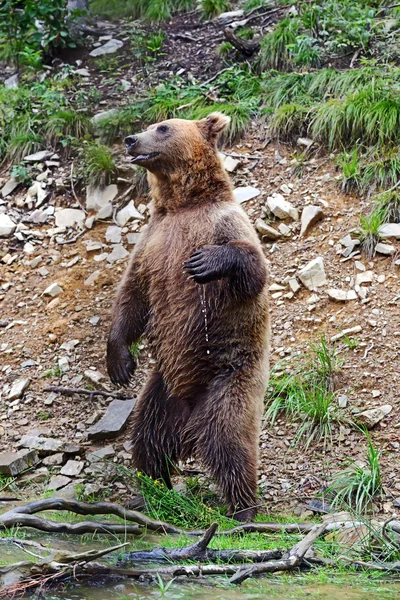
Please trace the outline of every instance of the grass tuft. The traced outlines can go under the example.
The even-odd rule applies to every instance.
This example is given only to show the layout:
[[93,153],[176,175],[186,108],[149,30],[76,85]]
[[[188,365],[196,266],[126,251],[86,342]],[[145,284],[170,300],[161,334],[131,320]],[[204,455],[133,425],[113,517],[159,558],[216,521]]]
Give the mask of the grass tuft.
[[331,439],[334,423],[346,420],[336,407],[336,399],[335,392],[336,380],[342,363],[338,358],[335,348],[328,345],[323,336],[317,343],[311,344],[308,354],[296,357],[290,366],[292,372],[273,375],[270,382],[270,390],[267,400],[266,420],[273,426],[280,412],[284,412],[300,424],[294,439],[295,445],[304,439],[306,448],[313,442],[326,442]]
[[201,8],[203,15],[206,19],[211,19],[226,11],[230,8],[230,2],[226,0],[201,0]]
[[332,505],[343,508],[350,507],[358,513],[363,513],[371,502],[382,492],[382,477],[380,465],[380,460],[381,452],[373,446],[369,433],[365,430],[368,446],[367,450],[366,463],[361,464],[353,460],[348,460],[348,468],[344,471],[336,475],[327,491],[335,494]]
[[82,153],[83,164],[81,169],[81,173],[85,181],[89,185],[103,187],[111,183],[117,174],[117,170],[110,149],[103,145],[94,143],[89,143],[84,149]]
[[375,210],[373,210],[369,216],[360,216],[360,230],[358,234],[361,249],[365,254],[367,258],[371,259],[375,253],[375,248],[380,239],[379,230],[383,223],[382,214]]

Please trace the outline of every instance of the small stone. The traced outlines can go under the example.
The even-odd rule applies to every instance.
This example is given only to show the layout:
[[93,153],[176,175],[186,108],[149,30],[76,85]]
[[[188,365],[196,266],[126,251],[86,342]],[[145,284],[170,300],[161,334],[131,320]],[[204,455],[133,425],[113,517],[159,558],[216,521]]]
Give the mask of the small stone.
[[89,319],[89,323],[93,326],[98,326],[100,324],[101,320],[102,319],[98,316],[95,316]]
[[104,119],[115,116],[117,113],[118,115],[118,109],[108,109],[110,110],[103,111],[99,113],[98,113],[91,118],[92,123],[96,124]]
[[18,180],[14,178],[10,178],[10,179],[1,189],[1,194],[3,198],[5,198],[11,194],[20,184]]
[[126,237],[127,237],[127,242],[129,245],[133,245],[137,243],[139,241],[140,233],[128,233]]
[[226,171],[231,173],[235,171],[241,163],[239,162],[241,161],[230,156],[225,156],[223,163],[224,167]]
[[75,74],[84,77],[90,77],[90,72],[85,68],[80,68],[75,71]]
[[96,240],[88,239],[89,240],[85,240],[82,242],[85,246],[87,252],[92,252],[100,250],[103,248],[103,244],[100,242]]
[[117,52],[123,45],[122,41],[115,39],[111,39],[103,45],[93,50],[89,53],[89,56],[96,57]]
[[94,210],[98,211],[106,205],[112,202],[118,193],[118,189],[117,185],[113,184],[103,188],[99,187],[88,186],[86,193],[86,208],[89,210]]
[[50,151],[44,150],[38,152],[31,155],[25,156],[23,160],[27,162],[40,162],[46,160],[46,159],[51,157],[53,153]]
[[62,373],[66,373],[70,370],[69,361],[67,357],[62,357],[58,359],[58,366],[60,370]]
[[39,462],[39,458],[36,452],[31,450],[21,450],[17,452],[4,452],[0,453],[0,473],[9,476],[14,477],[35,465]]
[[366,271],[366,268],[364,264],[359,261],[356,260],[354,264],[355,264],[355,268],[359,271],[362,272]]
[[400,238],[400,223],[386,223],[382,225],[381,225],[378,231],[379,236],[384,239],[389,238]]
[[99,270],[95,270],[84,282],[84,286],[87,287],[93,286],[101,276],[101,271]]
[[4,84],[5,88],[10,89],[16,89],[18,88],[19,80],[19,73],[17,73],[9,77],[4,80]]
[[96,215],[96,219],[102,220],[107,219],[111,217],[113,212],[113,207],[111,203],[108,203],[99,210]]
[[132,199],[126,206],[117,213],[116,218],[117,223],[123,228],[129,220],[134,219],[138,219],[143,220],[144,218],[142,214],[137,210]]
[[108,445],[86,454],[86,459],[91,463],[99,462],[106,459],[111,459],[115,455],[115,451],[112,445]]
[[338,397],[338,404],[339,408],[346,408],[348,404],[348,398],[346,395],[342,394],[341,393]]
[[53,298],[57,296],[61,293],[63,292],[63,288],[57,283],[53,283],[47,287],[43,293],[43,295],[45,295],[53,297]]
[[16,225],[8,215],[4,213],[0,213],[0,237],[7,237],[11,235],[15,230],[16,229]]
[[213,20],[217,22],[218,23],[226,23],[234,20],[239,19],[243,16],[244,16],[244,10],[242,9],[237,9],[237,10],[220,13],[219,15],[215,16]]
[[242,187],[238,187],[233,190],[233,196],[237,202],[242,203],[259,196],[260,190],[257,188],[250,186],[246,186]]
[[375,398],[376,398],[381,396],[381,391],[379,390],[372,390],[372,397]]
[[341,301],[343,302],[351,300],[355,300],[357,299],[357,295],[355,291],[354,290],[350,290],[346,291],[346,290],[331,288],[327,290],[327,293],[329,297],[336,301]]
[[55,213],[55,223],[57,227],[73,227],[76,225],[83,228],[83,223],[86,217],[85,212],[79,209],[66,208],[60,210]]
[[64,461],[64,454],[62,453],[55,453],[57,454],[50,455],[42,459],[42,463],[46,466],[49,467],[62,465]]
[[16,381],[13,384],[7,398],[8,401],[12,401],[18,399],[22,397],[24,392],[28,387],[30,384],[30,379],[28,378],[24,378]]
[[305,146],[307,148],[311,147],[312,143],[313,145],[314,141],[308,138],[300,137],[297,140],[297,144],[301,146]]
[[298,271],[297,275],[304,286],[311,290],[317,287],[327,284],[327,281],[324,269],[324,265],[322,257],[318,257],[311,261],[304,267]]
[[355,281],[355,286],[360,286],[364,284],[369,284],[373,282],[373,271],[369,270],[364,272],[357,273]]
[[302,212],[301,219],[301,227],[300,236],[304,236],[313,225],[323,218],[324,215],[322,209],[318,206],[305,206]]
[[390,405],[384,405],[380,407],[375,408],[362,412],[357,415],[357,422],[367,427],[367,429],[371,429],[381,421],[391,412],[393,407]]
[[286,184],[282,184],[280,187],[280,191],[281,190],[283,194],[290,195],[292,192],[291,188]]
[[299,290],[301,286],[300,285],[295,277],[288,279],[288,283],[293,293],[295,293]]
[[113,400],[108,407],[104,416],[93,426],[87,430],[88,439],[95,439],[99,440],[116,437],[124,428],[137,400],[131,399],[129,400]]
[[280,223],[278,227],[279,232],[283,235],[287,237],[290,236],[292,232],[290,228],[284,223]]
[[129,256],[129,252],[125,249],[123,245],[119,244],[113,246],[112,252],[107,256],[107,261],[111,263],[113,263],[117,261],[125,258]]
[[277,218],[282,219],[291,218],[294,220],[298,220],[299,216],[297,209],[280,194],[275,193],[270,197],[267,198],[267,205],[271,211]]
[[396,250],[395,246],[394,246],[390,244],[387,244],[380,242],[376,245],[375,250],[377,253],[390,256],[395,254]]
[[280,238],[281,237],[281,233],[277,231],[272,227],[271,227],[264,222],[261,218],[258,218],[255,223],[255,226],[257,230],[261,235],[269,240],[274,241]]
[[74,477],[78,476],[81,472],[84,466],[84,464],[82,461],[78,461],[74,460],[70,459],[72,460],[68,460],[66,464],[64,465],[60,471],[60,474],[69,477]]
[[106,228],[105,237],[106,241],[115,244],[121,243],[122,231],[121,227],[115,226],[110,226]]
[[95,384],[99,384],[101,381],[105,379],[105,376],[100,372],[101,371],[88,369],[89,370],[85,370],[84,374],[86,378],[90,381]]
[[71,479],[70,478],[63,475],[58,475],[51,477],[51,478],[46,488],[47,491],[58,490],[64,487],[70,483],[71,483]]

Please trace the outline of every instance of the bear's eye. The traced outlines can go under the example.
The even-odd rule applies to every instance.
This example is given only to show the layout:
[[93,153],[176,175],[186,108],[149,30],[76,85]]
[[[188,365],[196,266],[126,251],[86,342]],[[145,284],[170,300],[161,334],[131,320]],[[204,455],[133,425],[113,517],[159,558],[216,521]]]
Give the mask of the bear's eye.
[[166,133],[168,130],[168,126],[164,125],[160,125],[159,127],[158,125],[157,132],[162,133]]

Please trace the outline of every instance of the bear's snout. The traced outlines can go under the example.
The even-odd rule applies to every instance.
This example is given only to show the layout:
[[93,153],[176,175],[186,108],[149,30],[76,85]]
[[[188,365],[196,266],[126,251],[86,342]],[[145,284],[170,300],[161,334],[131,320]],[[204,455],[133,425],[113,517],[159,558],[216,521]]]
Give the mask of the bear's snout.
[[138,137],[134,135],[130,135],[125,138],[125,144],[128,148],[128,149],[132,147],[137,144],[138,140]]

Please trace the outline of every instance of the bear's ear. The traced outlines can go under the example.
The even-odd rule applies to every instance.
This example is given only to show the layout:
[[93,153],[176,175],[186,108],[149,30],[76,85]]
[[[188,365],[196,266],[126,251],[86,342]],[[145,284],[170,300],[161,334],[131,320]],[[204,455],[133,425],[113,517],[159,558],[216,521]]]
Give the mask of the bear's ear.
[[199,121],[199,126],[203,134],[207,139],[211,141],[215,140],[218,135],[229,125],[231,118],[219,112],[213,112],[203,119]]

